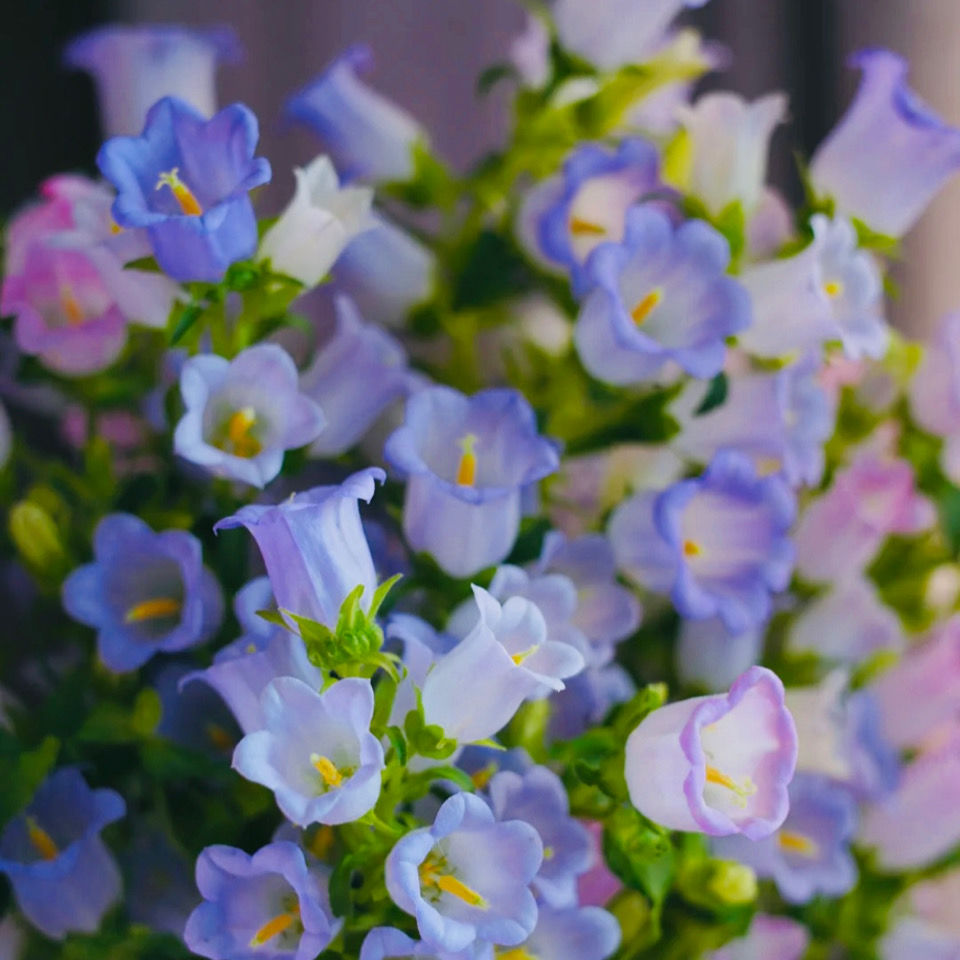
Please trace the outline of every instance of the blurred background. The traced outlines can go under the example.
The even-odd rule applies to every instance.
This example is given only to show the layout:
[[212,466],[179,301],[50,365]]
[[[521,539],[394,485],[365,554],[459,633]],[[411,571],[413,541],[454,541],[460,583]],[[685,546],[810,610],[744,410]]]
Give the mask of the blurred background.
[[[525,15],[517,0],[251,0],[241,3],[220,0],[35,0],[6,6],[0,41],[0,121],[5,143],[0,159],[0,217],[6,217],[50,173],[71,169],[91,171],[99,140],[93,87],[87,76],[60,68],[61,48],[70,37],[104,21],[232,24],[247,52],[243,64],[224,66],[220,74],[220,102],[243,100],[261,117],[262,152],[273,163],[274,179],[265,198],[266,206],[280,207],[292,190],[292,167],[315,156],[319,144],[306,132],[283,128],[277,119],[284,97],[309,79],[348,44],[362,40],[372,45],[378,60],[372,83],[407,107],[431,130],[439,153],[461,170],[499,139],[504,126],[504,89],[478,101],[474,81],[485,67],[504,60],[511,38],[521,29]],[[791,100],[791,122],[779,130],[774,140],[771,179],[795,199],[798,189],[793,153],[809,155],[844,107],[855,88],[858,76],[844,67],[847,54],[863,46],[885,45],[907,56],[912,64],[911,85],[949,121],[960,125],[960,2],[953,0],[714,0],[688,18],[706,34],[728,45],[734,58],[728,71],[705,80],[705,87],[728,87],[750,98],[775,89],[786,90]],[[960,271],[954,263],[960,226],[960,177],[938,196],[905,243],[905,262],[894,272],[902,291],[892,310],[894,324],[913,335],[923,335],[943,312],[960,309]]]

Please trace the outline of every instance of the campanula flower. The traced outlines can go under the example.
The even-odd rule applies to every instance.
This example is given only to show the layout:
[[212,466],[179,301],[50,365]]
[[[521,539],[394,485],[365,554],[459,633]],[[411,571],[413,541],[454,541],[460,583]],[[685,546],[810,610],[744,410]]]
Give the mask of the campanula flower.
[[176,848],[162,828],[138,828],[131,843],[119,854],[125,882],[125,905],[132,922],[182,938],[185,924],[196,903],[196,890],[193,878],[193,864],[182,851]]
[[373,53],[366,45],[355,45],[348,48],[320,74],[287,101],[286,114],[289,119],[307,126],[318,135],[344,177],[375,182],[406,180],[414,174],[415,148],[428,142],[426,132],[409,113],[365,83],[362,77],[373,69]]
[[654,145],[640,138],[630,138],[622,141],[614,152],[599,144],[588,143],[580,146],[565,160],[561,173],[538,184],[525,198],[518,225],[520,239],[530,254],[550,269],[569,271],[575,292],[585,292],[591,281],[583,266],[591,252],[602,242],[619,243],[623,240],[628,209],[649,195],[663,190],[659,175],[659,159]]
[[549,640],[545,619],[535,604],[523,597],[512,597],[502,605],[485,590],[474,585],[473,590],[479,613],[478,622],[450,652],[440,657],[427,675],[422,688],[422,703],[427,723],[440,725],[448,737],[467,742],[489,738],[507,723],[525,698],[563,689],[563,680],[576,674],[583,668],[583,656],[577,649],[565,643]]
[[487,790],[493,811],[498,821],[519,820],[527,822],[536,829],[543,843],[544,858],[539,871],[533,881],[533,889],[545,903],[557,908],[575,906],[577,902],[577,878],[591,867],[593,859],[592,843],[585,827],[570,816],[567,792],[558,776],[546,767],[535,766],[521,774],[506,770],[499,771],[490,781]]
[[566,680],[564,689],[551,694],[550,701],[551,709],[547,732],[549,740],[567,740],[578,736],[592,726],[602,723],[612,707],[630,699],[637,690],[629,674],[617,663],[609,663],[601,667],[585,667],[581,672]]
[[527,12],[525,16],[523,29],[514,35],[509,46],[509,62],[514,69],[522,86],[533,89],[539,89],[546,85],[552,72],[550,52],[550,33],[544,20]]
[[689,221],[674,229],[666,215],[647,204],[629,210],[622,244],[604,243],[595,250],[585,268],[593,289],[581,306],[574,334],[578,354],[585,367],[597,379],[622,386],[654,379],[666,362],[671,360],[692,376],[710,379],[722,369],[726,350],[725,339],[747,327],[751,321],[750,299],[743,287],[725,273],[730,259],[729,245],[723,236],[703,221]]
[[379,327],[365,323],[356,306],[348,297],[340,295],[335,298],[336,321],[332,334],[317,351],[310,366],[300,377],[300,390],[319,404],[326,417],[326,424],[320,436],[311,444],[310,451],[313,456],[332,457],[342,454],[362,438],[381,414],[394,402],[406,394],[414,382],[407,364],[406,354],[401,344]]
[[640,494],[626,501],[613,513],[608,530],[620,567],[630,578],[655,591],[669,592],[680,614],[697,620],[719,616],[730,633],[739,633],[768,619],[771,593],[786,589],[792,569],[793,551],[787,532],[794,518],[795,500],[788,486],[776,476],[758,477],[749,461],[739,453],[722,450],[699,478],[682,480],[658,495]]
[[512,389],[489,389],[468,397],[449,387],[435,386],[417,392],[407,402],[405,424],[390,436],[383,452],[389,464],[407,478],[403,528],[410,547],[431,553],[441,567],[453,576],[468,577],[504,559],[514,544],[519,529],[522,490],[556,470],[559,460],[555,444],[538,434],[534,412],[522,394]]
[[710,953],[707,960],[774,960],[801,960],[810,943],[810,934],[805,926],[789,917],[761,914],[756,914],[746,935],[731,941],[723,947]]
[[309,289],[321,282],[349,242],[364,229],[373,196],[372,189],[364,187],[341,187],[336,171],[328,157],[320,155],[305,168],[295,168],[296,187],[293,198],[275,223],[267,230],[260,244],[257,259],[269,262],[273,271],[296,279]]
[[261,698],[265,728],[247,734],[235,750],[233,764],[241,775],[274,791],[278,807],[291,822],[302,827],[315,823],[338,824],[356,820],[372,809],[379,796],[384,757],[380,741],[369,732],[374,707],[373,690],[368,680],[356,678],[341,679],[322,693],[296,677],[279,677],[268,683]]
[[264,561],[278,608],[321,622],[332,629],[336,624],[343,601],[360,584],[364,585],[363,604],[368,608],[377,586],[376,573],[360,520],[358,500],[370,501],[377,481],[383,482],[385,475],[380,468],[368,468],[352,475],[339,485],[321,486],[294,495],[274,506],[248,505],[216,524],[215,530],[246,526],[256,541]]
[[167,96],[150,108],[140,137],[116,137],[105,142],[96,159],[101,172],[118,190],[112,213],[118,225],[127,228],[146,228],[154,254],[163,271],[176,280],[219,281],[230,263],[253,256],[258,241],[256,220],[248,192],[270,180],[270,163],[253,155],[258,138],[258,120],[248,108],[238,103],[223,109],[209,120],[184,101]]
[[753,666],[736,680],[727,695],[712,695],[675,702],[653,711],[636,727],[627,740],[625,774],[632,803],[647,817],[671,829],[701,832],[716,836],[740,833],[754,841],[770,835],[782,825],[789,808],[787,787],[793,777],[797,755],[797,739],[794,723],[784,703],[784,688],[778,677],[766,668]]
[[537,924],[530,936],[519,948],[519,960],[529,957],[539,960],[605,960],[612,955],[620,944],[621,934],[619,923],[611,913],[597,906],[572,906],[562,909],[541,905],[538,913]]
[[790,786],[790,810],[781,827],[773,834],[755,841],[742,837],[725,837],[714,841],[714,853],[724,858],[737,860],[752,867],[760,877],[772,877],[782,897],[789,903],[806,903],[819,894],[838,897],[852,889],[857,880],[857,867],[848,847],[857,828],[856,802],[847,790],[829,780],[808,774],[798,774]]
[[64,60],[68,66],[87,71],[94,79],[98,93],[101,126],[105,136],[134,136],[141,130],[150,107],[164,96],[178,96],[205,116],[213,115],[217,106],[215,75],[220,62],[237,62],[243,53],[234,32],[228,27],[193,29],[176,25],[154,25],[132,26],[112,24],[89,31],[73,40],[65,49]]
[[31,923],[49,937],[60,940],[70,932],[94,933],[98,928],[104,914],[121,894],[121,877],[115,861],[100,836],[101,829],[125,816],[125,803],[121,796],[111,789],[90,789],[77,768],[67,767],[53,772],[42,784],[25,810],[9,821],[0,834],[0,870],[10,881],[18,907]]
[[458,792],[442,804],[431,827],[413,830],[400,839],[388,855],[386,866],[386,886],[395,904],[416,919],[421,938],[437,950],[454,952],[464,949],[477,940],[505,946],[516,946],[529,936],[537,921],[537,906],[529,887],[543,860],[543,847],[535,828],[519,820],[497,822],[486,802],[472,795]]
[[329,871],[318,864],[308,864],[301,849],[290,841],[269,843],[252,855],[232,847],[217,844],[201,851],[196,864],[196,884],[204,901],[190,914],[183,937],[192,953],[215,960],[264,958],[268,960],[310,960],[325,948],[337,934],[342,922],[331,915],[328,895]]
[[912,884],[894,904],[891,910],[892,924],[878,946],[880,960],[952,960],[960,950],[960,934],[956,906],[960,899],[960,871],[952,869],[926,880]]
[[400,327],[413,308],[428,300],[435,285],[436,258],[431,250],[410,234],[379,213],[372,213],[367,220],[365,229],[350,241],[332,267],[332,274],[336,288],[350,296],[366,319],[374,323]]
[[188,749],[204,753],[221,761],[230,757],[241,735],[230,711],[220,697],[209,687],[202,685],[186,685],[191,673],[188,663],[168,660],[152,675],[152,685],[160,701],[161,718],[155,729],[156,734]]
[[185,411],[174,432],[174,450],[176,454],[218,476],[241,481],[261,489],[280,473],[285,450],[301,447],[316,439],[325,426],[326,418],[315,400],[300,391],[295,362],[283,348],[276,344],[262,343],[245,349],[231,360],[212,354],[193,356],[185,362],[180,377],[180,385]]
[[816,193],[833,198],[840,212],[859,219],[875,231],[896,238],[908,231],[943,184],[960,168],[960,131],[945,124],[907,85],[908,62],[888,49],[864,49],[851,57],[850,65],[862,69],[862,80],[856,96],[841,120],[818,148],[811,161],[810,178]]
[[97,629],[99,657],[109,669],[120,672],[136,669],[158,652],[175,652],[202,643],[214,633],[222,618],[222,599],[218,582],[203,565],[200,541],[186,531],[170,530],[157,533],[132,514],[111,514],[99,522],[93,537],[94,561],[73,571],[63,585],[62,597],[65,609],[75,619]]
[[394,928],[376,927],[368,933],[361,947],[359,960],[389,960],[393,958],[400,960],[467,960],[493,960],[493,945],[476,941],[462,951],[455,952],[441,951],[422,941],[416,941],[401,931]]
[[718,617],[702,620],[684,619],[681,624],[675,651],[675,662],[678,675],[684,684],[713,692],[727,689],[741,673],[760,660],[766,624],[750,626],[740,633],[731,634]]
[[603,824],[595,820],[584,821],[592,840],[594,853],[593,865],[588,872],[580,876],[578,883],[578,899],[581,906],[603,906],[609,902],[616,893],[623,889],[622,881],[609,869],[602,852],[603,836]]

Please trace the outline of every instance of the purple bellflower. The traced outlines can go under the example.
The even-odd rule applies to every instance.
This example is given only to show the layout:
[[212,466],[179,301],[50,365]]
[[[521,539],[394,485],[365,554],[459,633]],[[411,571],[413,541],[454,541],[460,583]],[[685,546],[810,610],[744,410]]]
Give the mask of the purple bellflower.
[[810,174],[813,187],[820,194],[833,197],[839,212],[861,219],[875,231],[895,238],[906,233],[947,179],[960,168],[960,131],[945,124],[906,84],[908,65],[903,58],[886,49],[865,49],[854,55],[849,62],[863,71],[860,87],[846,114],[818,148],[811,161]]
[[196,882],[204,901],[189,916],[183,938],[191,952],[214,960],[311,960],[328,945],[337,933],[342,922],[332,917],[328,894],[329,873],[317,864],[308,864],[301,849],[289,841],[269,843],[251,856],[240,849],[222,845],[208,846],[197,859]]
[[245,526],[256,540],[264,561],[278,608],[321,622],[332,629],[336,624],[343,601],[361,583],[364,587],[363,602],[368,608],[377,586],[376,574],[359,515],[358,500],[370,501],[377,481],[383,482],[385,475],[380,468],[368,468],[352,475],[339,485],[321,486],[292,496],[276,506],[249,505],[217,523],[214,530]]
[[187,360],[181,372],[180,383],[185,412],[174,433],[174,450],[176,454],[216,475],[237,480],[262,488],[280,473],[285,450],[304,446],[317,438],[326,423],[324,413],[314,400],[300,391],[296,367],[290,355],[279,345],[266,343],[249,347],[230,360],[211,354],[196,356]]
[[173,530],[156,533],[137,517],[128,514],[111,514],[99,522],[94,534],[94,561],[73,571],[63,585],[62,597],[65,610],[75,619],[97,629],[99,657],[108,668],[119,673],[136,669],[158,652],[175,652],[202,643],[214,633],[222,618],[222,598],[218,582],[202,564],[201,542],[185,531]]
[[493,944],[476,941],[462,951],[453,952],[440,950],[422,941],[416,941],[401,931],[394,928],[378,927],[371,930],[366,937],[361,947],[359,960],[418,960],[478,960],[493,960]]
[[[531,958],[538,960],[605,960],[612,955],[619,945],[621,934],[619,923],[611,913],[597,906],[571,907],[560,909],[545,905],[540,905],[537,924],[530,936],[513,954],[516,960]],[[512,960],[510,951],[500,954],[508,960]]]
[[810,944],[810,933],[804,925],[787,916],[756,914],[746,935],[730,942],[720,949],[708,954],[708,960],[775,960],[800,960]]
[[534,412],[522,394],[512,389],[488,389],[468,397],[448,387],[436,386],[418,392],[408,399],[404,424],[388,438],[384,452],[387,461],[407,479],[404,513],[404,532],[411,547],[431,553],[446,573],[465,578],[504,559],[512,547],[519,529],[523,490],[557,469],[559,458],[554,443],[538,434]]
[[753,868],[760,877],[772,877],[782,897],[789,903],[802,904],[821,894],[837,898],[852,889],[857,880],[857,867],[848,849],[857,827],[856,802],[848,791],[827,779],[808,774],[798,774],[790,787],[790,811],[778,832],[754,842],[746,837],[725,837],[714,841],[714,853],[722,858],[737,860]]
[[574,334],[577,351],[586,369],[599,380],[618,385],[639,383],[656,377],[666,362],[671,360],[692,376],[709,379],[721,371],[726,353],[725,339],[751,324],[751,301],[744,287],[725,273],[731,256],[726,239],[704,221],[688,221],[675,230],[666,215],[650,205],[640,205],[629,210],[622,244],[604,243],[597,248],[585,267],[592,289],[582,306]]
[[112,213],[120,227],[146,228],[154,254],[163,271],[176,280],[220,281],[230,263],[253,256],[257,245],[257,224],[248,191],[270,180],[270,163],[253,155],[259,135],[256,117],[248,108],[238,103],[223,109],[209,120],[184,101],[167,96],[150,108],[140,137],[116,137],[105,142],[96,159],[102,173],[118,190]]
[[685,684],[713,692],[727,689],[741,673],[760,660],[766,624],[752,626],[739,633],[731,634],[718,617],[702,620],[683,619],[674,653],[678,676]]
[[703,832],[716,837],[739,833],[753,841],[768,836],[781,826],[789,809],[787,787],[793,776],[797,757],[797,736],[792,718],[784,703],[784,688],[778,677],[766,668],[753,666],[736,680],[727,695],[713,695],[675,702],[654,711],[643,720],[627,739],[625,774],[632,803],[647,817],[671,829]]
[[113,24],[86,33],[72,41],[64,52],[64,61],[69,66],[87,71],[93,78],[97,88],[101,125],[105,136],[134,136],[141,130],[150,107],[164,96],[178,96],[205,116],[213,115],[217,107],[215,76],[218,63],[239,61],[242,51],[234,33],[229,27],[193,29],[175,25],[128,26]]
[[108,906],[117,900],[121,891],[120,871],[100,835],[103,828],[124,816],[125,804],[120,795],[109,789],[91,790],[77,768],[67,767],[53,772],[40,787],[25,810],[9,821],[0,834],[0,872],[9,878],[18,907],[30,922],[50,938],[61,939],[70,932],[95,933]]
[[891,912],[892,922],[890,928],[877,949],[881,960],[953,960],[960,954],[960,926],[956,906],[960,899],[960,871],[953,869],[926,880],[912,884],[894,905]]
[[442,804],[431,827],[413,830],[400,839],[388,855],[386,866],[386,886],[396,905],[416,919],[421,938],[436,949],[454,952],[465,949],[478,940],[504,946],[517,946],[530,935],[537,921],[537,905],[529,887],[543,860],[543,846],[535,828],[521,821],[498,822],[484,800],[467,793],[457,793]]
[[548,728],[548,739],[555,740],[571,739],[583,733],[590,727],[601,723],[614,705],[625,702],[635,694],[636,688],[630,676],[619,664],[611,663],[601,667],[588,667],[566,681],[564,689],[551,694],[550,703],[551,709]]
[[261,697],[265,728],[247,734],[235,749],[233,766],[247,779],[264,785],[274,791],[279,808],[292,823],[304,827],[314,823],[337,824],[354,821],[372,809],[379,796],[384,755],[380,741],[369,732],[374,708],[373,688],[366,679],[349,678],[338,681],[321,694],[297,677],[280,677],[270,682]]

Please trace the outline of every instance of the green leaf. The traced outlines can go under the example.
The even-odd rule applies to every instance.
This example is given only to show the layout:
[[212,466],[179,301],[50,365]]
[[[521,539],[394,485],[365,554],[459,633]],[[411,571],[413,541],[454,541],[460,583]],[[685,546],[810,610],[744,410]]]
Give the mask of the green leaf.
[[0,744],[0,771],[4,772],[2,779],[4,786],[0,791],[0,824],[4,823],[27,805],[38,788],[54,767],[59,753],[60,742],[56,737],[48,736],[34,750],[23,750],[13,738],[4,731]]
[[279,611],[275,609],[265,609],[256,611],[256,615],[269,623],[282,627],[289,630],[289,624]]
[[162,271],[154,256],[146,256],[128,262],[124,265],[124,269],[161,273]]
[[398,573],[382,583],[376,589],[367,616],[371,619],[377,615],[385,599],[395,585],[403,578],[403,574]]
[[406,765],[408,756],[407,743],[400,728],[396,726],[390,726],[385,729],[385,734],[389,740],[396,754],[398,762],[402,766]]
[[728,379],[726,373],[721,371],[711,381],[703,400],[695,412],[695,416],[700,416],[705,414],[724,403],[726,399],[728,391]]
[[184,308],[170,336],[170,341],[171,345],[176,345],[187,333],[193,327],[203,314],[205,307],[198,304],[191,304]]

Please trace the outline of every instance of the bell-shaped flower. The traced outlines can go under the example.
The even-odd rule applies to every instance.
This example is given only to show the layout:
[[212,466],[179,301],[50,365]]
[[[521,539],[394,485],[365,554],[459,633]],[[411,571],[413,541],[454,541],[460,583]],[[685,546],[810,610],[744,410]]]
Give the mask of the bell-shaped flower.
[[285,111],[287,117],[310,128],[318,135],[344,178],[377,182],[407,180],[414,174],[415,148],[427,142],[426,131],[409,113],[365,83],[362,77],[371,71],[374,64],[372,51],[366,45],[355,45],[348,48],[318,76],[287,100]]
[[746,935],[729,942],[723,947],[708,954],[708,960],[774,960],[801,960],[810,943],[810,933],[804,925],[789,917],[777,915],[755,914]]
[[926,880],[912,884],[895,902],[890,912],[891,922],[888,930],[878,946],[880,960],[950,960],[960,954],[960,919],[956,908],[960,898],[960,870],[952,869]]
[[316,401],[299,390],[297,367],[288,353],[277,344],[261,343],[245,349],[231,360],[212,354],[193,356],[185,362],[180,375],[180,385],[185,411],[174,432],[174,453],[218,476],[238,480],[261,489],[280,473],[285,450],[304,446],[317,438],[325,426],[326,418]]
[[523,490],[556,470],[560,460],[554,443],[538,434],[534,412],[522,394],[513,389],[489,389],[468,397],[449,387],[437,386],[418,391],[407,402],[405,423],[387,439],[384,454],[389,464],[407,478],[403,523],[406,538],[412,549],[428,551],[448,574],[464,578],[504,559],[514,544],[519,528]]
[[403,347],[394,338],[377,326],[366,323],[349,297],[340,295],[335,298],[336,321],[332,334],[317,351],[310,366],[300,377],[300,390],[318,403],[327,418],[324,430],[310,446],[310,454],[321,457],[337,457],[361,440],[377,419],[393,403],[405,395],[414,383]]
[[910,229],[933,197],[960,166],[960,130],[950,127],[907,86],[907,61],[891,51],[879,48],[862,50],[851,58],[850,64],[863,70],[860,87],[849,109],[813,155],[809,172],[812,185],[818,194],[832,197],[840,213],[859,219],[875,231],[891,237],[900,237]]
[[[596,906],[571,906],[561,909],[546,905],[540,905],[538,915],[537,924],[530,936],[516,951],[517,960],[532,958],[539,960],[606,960],[616,951],[621,939],[620,925],[615,917],[606,910]],[[510,960],[510,951],[500,954]]]
[[159,699],[161,716],[155,730],[156,735],[191,750],[203,753],[221,762],[229,759],[241,734],[228,707],[216,692],[203,684],[187,685],[191,672],[189,664],[178,660],[165,661],[157,671],[152,673],[152,685]]
[[785,820],[789,807],[787,788],[793,776],[798,751],[795,725],[784,703],[784,688],[778,677],[767,668],[753,666],[737,679],[728,693],[695,698],[672,703],[653,711],[636,727],[627,740],[625,774],[632,804],[647,817],[671,829],[702,832],[716,837],[739,833],[753,841],[774,833]]
[[329,870],[315,863],[306,861],[303,851],[291,841],[278,841],[264,846],[252,855],[233,847],[218,845],[206,847],[197,859],[196,882],[203,901],[189,917],[183,936],[188,949],[197,955],[217,960],[258,957],[267,960],[309,960],[325,949],[339,931],[343,921],[332,917],[329,900]]
[[707,389],[700,383],[691,383],[671,409],[681,426],[680,433],[671,442],[676,449],[690,459],[702,463],[709,462],[721,448],[733,449],[751,457],[759,474],[781,473],[792,486],[817,484],[822,476],[824,465],[824,445],[833,434],[835,422],[835,403],[817,380],[820,368],[819,359],[811,354],[802,360],[775,373],[750,373],[740,376],[728,376],[726,397],[723,403],[700,415],[696,413]]
[[103,663],[111,670],[122,672],[136,669],[158,652],[176,652],[202,643],[214,633],[222,618],[222,598],[218,582],[203,565],[201,543],[192,535],[182,530],[155,532],[136,516],[121,513],[108,515],[98,524],[93,537],[94,561],[73,571],[63,584],[62,599],[69,616],[98,630],[98,652]]
[[337,824],[355,821],[373,808],[379,796],[384,759],[382,744],[370,731],[374,705],[373,690],[369,680],[354,678],[339,680],[322,693],[296,677],[280,677],[267,684],[262,696],[263,728],[247,734],[234,751],[233,765],[243,777],[273,790],[279,808],[291,822],[303,828],[314,823]]
[[530,885],[543,860],[543,846],[535,828],[521,821],[497,822],[489,806],[481,798],[459,792],[443,802],[431,827],[413,830],[398,841],[386,860],[386,884],[391,897],[400,909],[415,917],[422,940],[440,951],[457,952],[478,941],[513,947],[525,941],[535,927],[538,910]]
[[248,505],[216,524],[215,530],[245,526],[256,540],[265,564],[278,608],[322,623],[332,629],[336,624],[343,601],[359,584],[365,586],[361,603],[368,609],[377,586],[376,574],[359,515],[358,500],[371,501],[377,481],[383,482],[385,475],[380,468],[368,468],[352,475],[339,485],[322,486],[293,495],[275,506]]
[[574,739],[591,727],[601,724],[613,706],[628,701],[636,692],[636,687],[630,675],[616,662],[600,667],[586,667],[579,673],[567,680],[563,690],[551,694],[547,737],[549,741]]
[[794,554],[787,534],[795,513],[795,498],[787,485],[777,476],[758,477],[751,463],[742,454],[725,450],[717,454],[701,477],[680,481],[658,495],[640,494],[624,502],[611,517],[608,533],[621,569],[629,578],[654,591],[669,592],[678,611],[687,618],[702,619],[719,616],[730,633],[737,634],[764,622],[770,614],[771,593],[784,590],[789,582]]
[[521,774],[503,769],[493,777],[486,788],[497,820],[522,820],[533,826],[542,840],[544,856],[540,869],[533,881],[533,889],[545,903],[557,908],[571,907],[577,904],[577,878],[589,869],[593,861],[593,849],[591,839],[585,827],[570,815],[567,792],[558,776],[546,767],[535,766]]
[[462,951],[454,952],[439,950],[427,943],[415,940],[396,928],[384,927],[376,927],[367,934],[360,949],[359,960],[390,960],[395,957],[399,960],[493,960],[493,944],[476,941]]
[[765,185],[770,139],[775,128],[786,117],[787,99],[783,93],[769,94],[751,103],[736,94],[725,92],[711,92],[701,96],[694,105],[681,111],[680,120],[687,134],[690,154],[689,174],[682,185],[685,192],[699,199],[713,216],[719,216],[732,204],[739,204],[747,218],[759,207]]
[[209,120],[184,101],[167,96],[150,108],[140,137],[115,137],[103,144],[96,160],[102,173],[118,190],[112,213],[119,227],[146,229],[156,261],[169,276],[177,280],[220,281],[230,263],[252,256],[257,246],[257,224],[248,191],[270,180],[270,165],[265,159],[253,157],[259,134],[256,116],[246,107],[238,103],[223,109]]
[[796,904],[806,903],[819,894],[838,898],[855,887],[858,875],[856,864],[849,850],[857,825],[857,810],[855,800],[846,789],[824,778],[799,772],[789,788],[790,810],[781,827],[773,834],[755,841],[742,837],[727,837],[714,841],[714,854],[723,858],[736,860],[753,868],[759,877],[771,877],[785,901]]
[[561,642],[549,640],[545,619],[535,604],[522,597],[512,597],[502,605],[484,589],[474,586],[473,591],[479,614],[478,622],[455,647],[437,660],[423,682],[422,701],[426,723],[439,725],[449,737],[464,743],[489,738],[507,724],[525,698],[563,689],[563,680],[576,674],[583,668],[583,656],[576,648]]
[[623,240],[628,209],[649,195],[664,189],[659,177],[659,158],[654,145],[640,138],[629,138],[621,142],[616,151],[591,143],[581,145],[565,160],[561,173],[538,184],[525,198],[518,220],[519,238],[531,256],[550,270],[569,270],[575,292],[585,292],[592,282],[583,267],[591,252],[603,242],[619,243]]
[[350,241],[332,267],[332,274],[336,288],[350,296],[366,319],[374,323],[390,326],[401,326],[413,308],[428,300],[434,288],[436,276],[436,257],[432,251],[409,233],[378,213],[372,213],[367,219],[365,229]]
[[179,96],[206,117],[217,110],[215,79],[220,62],[236,62],[241,58],[242,50],[232,28],[192,29],[172,24],[132,25],[110,24],[90,31],[74,39],[64,51],[64,62],[71,67],[84,70],[92,76],[97,89],[101,127],[105,136],[134,136],[141,130],[150,107],[164,96]]
[[766,624],[753,625],[738,633],[730,633],[718,617],[702,620],[684,619],[681,623],[674,656],[678,676],[685,685],[713,692],[727,689],[742,673],[761,659]]
[[637,63],[649,58],[657,49],[673,20],[687,8],[703,6],[708,0],[634,0],[625,4],[616,0],[598,0],[586,5],[578,0],[558,0],[552,9],[559,40],[562,46],[603,70],[610,70]]
[[925,430],[945,439],[940,458],[941,467],[947,477],[955,483],[960,483],[960,314],[951,314],[942,319],[926,346],[920,366],[911,381],[909,389],[910,406],[914,420]]
[[574,335],[577,351],[586,369],[599,380],[622,386],[654,379],[667,361],[673,361],[691,376],[709,379],[721,371],[726,353],[725,340],[751,323],[751,301],[743,287],[726,273],[730,257],[729,245],[723,236],[703,221],[688,221],[675,229],[665,214],[648,204],[630,208],[622,244],[604,243],[595,250],[585,268],[593,289],[582,304]]
[[115,860],[99,835],[103,828],[124,816],[125,804],[121,796],[111,789],[90,789],[77,768],[67,766],[52,773],[38,789],[28,806],[7,823],[0,835],[0,871],[8,878],[19,909],[30,922],[47,936],[58,940],[73,932],[95,933],[99,927],[102,917],[121,894],[121,878]]
[[263,236],[257,255],[257,260],[268,261],[273,271],[296,279],[308,288],[316,286],[328,273],[342,251],[354,237],[364,230],[373,197],[372,189],[365,187],[341,187],[336,171],[328,157],[320,155],[305,168],[295,168],[296,187],[293,198],[277,220]]

